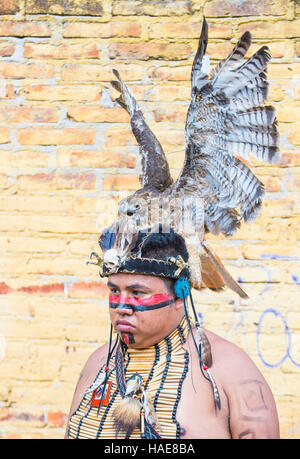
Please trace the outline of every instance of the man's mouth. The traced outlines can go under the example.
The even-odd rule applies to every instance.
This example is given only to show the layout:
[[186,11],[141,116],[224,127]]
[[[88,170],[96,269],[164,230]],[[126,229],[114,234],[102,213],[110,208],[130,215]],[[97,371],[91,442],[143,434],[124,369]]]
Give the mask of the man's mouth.
[[125,320],[117,320],[116,323],[116,328],[120,331],[124,333],[132,332],[135,328],[135,326],[129,322]]

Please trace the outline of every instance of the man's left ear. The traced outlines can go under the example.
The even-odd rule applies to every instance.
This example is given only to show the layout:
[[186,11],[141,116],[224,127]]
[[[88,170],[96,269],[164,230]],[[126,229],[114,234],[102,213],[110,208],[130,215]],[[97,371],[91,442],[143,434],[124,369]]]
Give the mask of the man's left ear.
[[180,298],[175,298],[175,307],[176,311],[177,311],[183,308],[184,307],[183,300]]

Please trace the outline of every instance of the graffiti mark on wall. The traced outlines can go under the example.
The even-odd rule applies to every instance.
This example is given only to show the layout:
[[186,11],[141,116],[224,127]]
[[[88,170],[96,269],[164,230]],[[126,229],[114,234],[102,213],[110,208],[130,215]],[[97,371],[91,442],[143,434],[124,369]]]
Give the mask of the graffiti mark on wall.
[[[270,368],[276,368],[281,366],[288,360],[299,369],[300,365],[300,359],[294,356],[299,349],[299,339],[297,342],[288,320],[289,307],[284,315],[275,308],[267,308],[261,313],[257,322],[256,335],[256,349],[258,357],[264,365]],[[232,314],[224,334],[224,338],[231,340],[231,333],[238,333],[243,342],[243,347],[248,354],[250,354],[248,345],[247,322],[249,311],[243,309],[239,299],[232,300]],[[262,288],[258,293],[258,297],[262,298],[272,287],[272,273],[269,267],[265,266],[260,266],[267,274],[267,281],[262,283]],[[300,280],[298,275],[293,274],[289,277],[297,287],[300,287]],[[199,317],[204,327],[205,318],[202,312],[199,312]],[[240,276],[238,279],[239,283],[244,282]]]
[[[269,308],[264,311],[261,315],[258,324],[256,333],[256,337],[257,351],[260,358],[264,364],[269,367],[274,368],[281,366],[285,361],[286,359],[290,359],[292,363],[298,367],[300,367],[300,363],[297,363],[291,354],[292,350],[292,335],[288,324],[284,316],[275,309]],[[276,362],[272,363],[266,358],[260,344],[261,338],[262,329],[264,325],[265,320],[269,315],[273,315],[277,320],[280,320],[284,328],[284,337],[285,345],[281,347],[282,349],[282,358]]]

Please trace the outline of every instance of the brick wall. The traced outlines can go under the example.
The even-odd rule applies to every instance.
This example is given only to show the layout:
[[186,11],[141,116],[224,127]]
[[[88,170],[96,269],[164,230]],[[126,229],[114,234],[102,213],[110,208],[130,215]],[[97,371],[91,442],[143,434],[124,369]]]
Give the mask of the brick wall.
[[300,4],[290,0],[240,0],[167,0],[163,1],[81,0],[2,0],[0,6],[0,349],[0,438],[61,438],[74,389],[81,368],[92,351],[108,339],[108,318],[105,282],[99,281],[95,267],[85,264],[91,251],[97,248],[98,230],[114,219],[118,197],[138,186],[139,163],[136,144],[129,128],[127,115],[111,101],[116,95],[109,84],[114,66],[118,69],[140,103],[151,126],[163,145],[175,176],[183,161],[183,130],[190,92],[190,71],[204,13],[210,25],[210,41],[208,50],[214,62],[226,56],[239,36],[247,29],[253,34],[253,51],[265,43],[270,46],[272,58],[268,73],[271,83],[270,99],[277,108],[280,123],[282,158],[280,166],[254,163],[255,172],[266,184],[267,192],[261,215],[256,222],[242,228],[236,236],[226,240],[211,238],[212,245],[235,277],[239,279],[250,296],[249,300],[241,301],[228,290],[220,294],[205,292],[195,295],[205,326],[236,343],[246,350],[262,371],[274,392],[279,411],[282,438],[300,438],[299,347],[300,314],[299,309],[300,277],[299,253],[300,207],[300,139],[299,130],[300,104]]

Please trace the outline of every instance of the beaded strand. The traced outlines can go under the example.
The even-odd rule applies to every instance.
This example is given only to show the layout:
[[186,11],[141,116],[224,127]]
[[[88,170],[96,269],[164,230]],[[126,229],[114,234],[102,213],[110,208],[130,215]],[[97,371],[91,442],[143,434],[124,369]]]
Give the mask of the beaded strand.
[[[148,424],[144,426],[147,430],[146,434],[158,438],[180,438],[180,425],[176,418],[177,409],[181,398],[183,383],[188,371],[189,355],[183,348],[188,332],[188,326],[184,318],[180,325],[167,337],[159,343],[146,349],[119,348],[111,361],[112,370],[108,378],[111,383],[110,396],[108,405],[101,407],[99,417],[97,417],[97,407],[87,407],[88,398],[84,397],[78,408],[71,417],[69,427],[69,438],[116,438],[113,415],[113,409],[119,404],[123,397],[124,384],[135,373],[139,373],[145,382],[144,388],[149,394],[153,401],[153,406],[158,417],[159,427],[157,432]],[[141,430],[137,428],[131,433],[130,438],[142,438]],[[119,365],[118,370],[124,383],[117,381],[116,369],[115,365]],[[116,362],[119,349],[122,357],[121,362]]]

